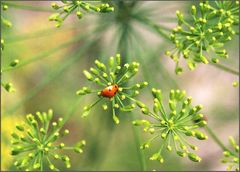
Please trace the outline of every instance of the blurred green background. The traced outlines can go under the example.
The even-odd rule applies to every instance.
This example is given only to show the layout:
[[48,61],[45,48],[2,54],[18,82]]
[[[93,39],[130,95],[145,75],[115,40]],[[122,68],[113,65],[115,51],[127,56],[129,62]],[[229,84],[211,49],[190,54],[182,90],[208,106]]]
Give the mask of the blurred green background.
[[[138,98],[151,107],[152,101],[150,91],[152,87],[160,88],[167,95],[172,88],[186,89],[188,95],[193,97],[193,104],[202,104],[204,107],[203,111],[208,117],[209,126],[216,132],[223,142],[227,145],[229,135],[239,138],[239,89],[232,87],[232,81],[240,79],[211,65],[200,65],[193,71],[186,70],[182,75],[178,76],[174,73],[174,62],[163,53],[173,45],[152,27],[152,23],[162,26],[164,32],[168,35],[170,29],[177,25],[175,14],[176,10],[182,11],[186,14],[192,2],[186,1],[136,1],[112,2],[116,12],[104,14],[87,14],[80,20],[74,15],[67,18],[62,27],[56,29],[53,22],[48,21],[49,15],[55,12],[50,8],[50,1],[24,1],[18,2],[10,1],[9,10],[1,13],[13,23],[13,27],[9,29],[2,26],[1,30],[2,36],[5,40],[5,49],[2,54],[1,62],[2,68],[6,67],[10,62],[16,58],[20,60],[19,67],[2,75],[2,81],[12,82],[17,91],[10,94],[1,88],[1,104],[2,124],[1,133],[2,141],[1,146],[2,170],[15,170],[10,153],[10,135],[15,123],[23,119],[26,114],[38,111],[46,111],[51,107],[54,111],[55,117],[62,117],[71,116],[65,126],[70,130],[70,134],[63,141],[70,144],[84,139],[88,142],[83,154],[68,154],[72,157],[72,170],[140,170],[140,161],[129,114],[138,119],[144,118],[139,111],[135,109],[134,114],[120,113],[120,125],[113,125],[111,113],[102,110],[100,106],[95,107],[87,119],[81,119],[82,107],[97,98],[93,96],[79,97],[74,94],[78,89],[89,84],[82,73],[83,69],[88,69],[93,65],[96,58],[106,62],[109,57],[121,52],[124,62],[137,61],[141,64],[140,71],[135,78],[135,82],[145,80],[149,82],[149,88],[144,89]],[[164,164],[149,161],[148,157],[160,146],[155,142],[150,149],[144,150],[148,170],[225,170],[225,165],[219,162],[222,155],[222,150],[210,137],[207,141],[197,142],[193,140],[199,148],[198,154],[202,157],[201,163],[195,163],[179,157],[174,152],[165,154],[166,159]],[[239,70],[239,37],[235,37],[235,39],[229,42],[226,47],[230,58],[220,62]],[[142,142],[150,136],[141,132],[141,138]],[[37,9],[31,9],[32,5]]]

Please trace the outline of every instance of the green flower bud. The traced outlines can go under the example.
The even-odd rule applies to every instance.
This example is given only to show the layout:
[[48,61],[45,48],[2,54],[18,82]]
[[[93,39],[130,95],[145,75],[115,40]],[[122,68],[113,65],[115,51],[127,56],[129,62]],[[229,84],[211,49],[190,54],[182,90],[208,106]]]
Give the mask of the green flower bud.
[[201,140],[205,140],[209,138],[203,133],[199,131],[195,131],[195,135],[197,139]]
[[238,81],[234,81],[232,84],[233,87],[237,87],[239,85]]
[[201,61],[205,64],[208,64],[208,61],[206,57],[202,55],[200,57]]
[[50,20],[48,21],[58,21],[58,20],[60,16],[60,14],[59,13],[55,13],[51,15],[50,15],[48,19]]
[[191,161],[196,162],[200,162],[201,160],[201,158],[195,154],[193,153],[188,153],[188,157]]
[[16,128],[20,131],[24,131],[24,129],[23,125],[17,124],[16,123]]
[[143,144],[140,146],[140,149],[145,149],[150,147],[148,146],[150,146],[148,142]]
[[86,78],[91,81],[94,79],[92,75],[86,70],[83,71],[83,72]]
[[192,15],[196,15],[196,6],[194,5],[192,5],[191,9],[191,13]]
[[115,124],[119,124],[119,122],[120,122],[118,117],[115,115],[113,115],[113,120]]
[[141,108],[145,108],[147,106],[145,104],[139,101],[136,101],[137,106]]
[[79,20],[80,19],[84,16],[83,15],[81,11],[77,11],[76,14]]
[[181,157],[186,157],[187,154],[186,153],[181,151],[178,151],[176,152],[178,156],[179,155]]
[[20,60],[16,59],[10,63],[9,66],[14,67],[18,65],[19,63],[19,61]]
[[3,5],[2,8],[5,12],[8,8],[8,6],[7,5]]
[[54,2],[52,2],[51,5],[53,9],[58,10],[59,8],[59,6]]
[[159,159],[160,155],[159,153],[156,153],[152,155],[149,159],[151,160],[155,160]]
[[168,151],[172,151],[172,147],[169,145],[168,144],[167,149]]
[[145,107],[143,108],[141,108],[142,113],[147,115],[148,113],[149,115],[149,109]]

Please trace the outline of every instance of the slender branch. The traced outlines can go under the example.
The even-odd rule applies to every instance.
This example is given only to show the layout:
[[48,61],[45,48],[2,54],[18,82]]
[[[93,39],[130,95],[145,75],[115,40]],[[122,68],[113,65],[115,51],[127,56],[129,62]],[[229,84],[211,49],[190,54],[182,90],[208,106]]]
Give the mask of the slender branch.
[[[130,35],[131,30],[131,26],[127,24],[124,24],[122,30],[121,35],[118,42],[117,49],[121,54],[125,56],[125,63],[129,62],[129,51],[128,47],[130,43],[129,40],[131,33]],[[138,156],[139,158],[141,171],[146,171],[147,168],[146,165],[145,159],[144,152],[140,150],[140,137],[139,128],[137,127],[132,126],[133,128],[134,140],[135,140]],[[130,113],[130,120],[133,121],[134,119],[134,114],[132,113]],[[125,84],[128,85],[128,83]]]
[[6,2],[5,0],[4,4],[9,5],[7,6],[12,7],[14,8],[27,10],[40,11],[52,12],[53,10],[52,11],[50,7],[45,8],[47,7],[41,6],[37,6],[27,5],[22,3],[18,3]]
[[220,64],[214,63],[210,63],[211,65],[223,70],[229,73],[235,74],[235,75],[239,76],[239,71],[235,70],[236,69],[231,69],[230,67]]
[[48,83],[55,79],[60,75],[66,70],[79,59],[81,58],[82,54],[86,52],[89,48],[90,47],[94,44],[96,40],[94,40],[86,44],[76,51],[77,52],[72,53],[66,61],[67,62],[61,62],[61,65],[57,65],[60,66],[55,70],[54,70],[40,82],[39,82],[37,86],[31,89],[28,94],[24,96],[21,100],[14,105],[7,109],[5,113],[7,113],[11,114],[17,110],[21,105],[29,100],[42,90]]
[[[140,162],[141,167],[141,171],[146,171],[146,164],[144,152],[140,149],[140,139],[141,141],[140,136],[139,129],[140,131],[139,127],[132,126],[133,128],[133,132],[134,136],[137,149],[138,153],[139,160],[141,163]],[[130,114],[131,118],[131,121],[135,120],[134,119],[133,114]]]
[[165,39],[169,41],[170,41],[169,34],[165,32],[169,32],[170,34],[171,30],[171,29],[168,28],[161,25],[159,25],[151,21],[150,19],[142,17],[141,18],[137,16],[135,16],[135,19],[139,22],[149,27],[154,30]]
[[231,153],[232,155],[236,155],[234,153],[225,146],[217,136],[212,129],[207,126],[206,125],[205,129],[215,142],[221,147],[223,151],[227,151]]

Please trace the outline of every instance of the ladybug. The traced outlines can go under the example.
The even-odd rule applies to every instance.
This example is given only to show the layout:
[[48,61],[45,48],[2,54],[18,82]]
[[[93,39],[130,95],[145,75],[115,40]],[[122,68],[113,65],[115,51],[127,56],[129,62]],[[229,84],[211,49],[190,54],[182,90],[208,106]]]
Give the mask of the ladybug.
[[109,86],[103,89],[100,94],[101,96],[111,98],[114,96],[115,96],[116,92],[117,94],[118,89],[118,85],[116,84]]

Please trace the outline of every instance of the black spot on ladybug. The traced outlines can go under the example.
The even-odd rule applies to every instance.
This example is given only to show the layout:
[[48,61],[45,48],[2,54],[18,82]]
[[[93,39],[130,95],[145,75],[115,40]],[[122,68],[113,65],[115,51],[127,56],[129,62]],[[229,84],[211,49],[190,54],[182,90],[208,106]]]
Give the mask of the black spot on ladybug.
[[111,91],[111,88],[109,88],[109,91]]
[[116,88],[117,88],[116,84],[115,87]]

